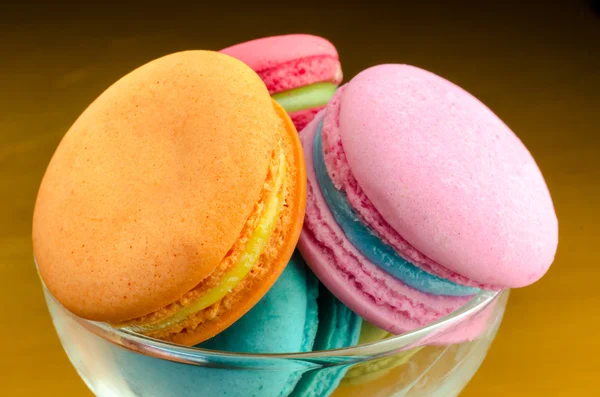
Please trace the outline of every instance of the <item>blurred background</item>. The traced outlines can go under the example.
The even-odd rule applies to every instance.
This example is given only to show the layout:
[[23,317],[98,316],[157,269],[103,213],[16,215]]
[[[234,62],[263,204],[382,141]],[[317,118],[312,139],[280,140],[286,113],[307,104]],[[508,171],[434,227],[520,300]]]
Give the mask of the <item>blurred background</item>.
[[42,395],[92,396],[69,363],[52,328],[32,259],[30,236],[32,210],[39,182],[57,143],[82,110],[111,83],[134,68],[160,56],[184,49],[219,49],[238,42],[269,35],[304,32],[325,36],[338,47],[346,81],[363,69],[379,63],[407,63],[428,69],[462,86],[486,103],[518,134],[536,158],[552,193],[560,224],[560,241],[557,259],[548,275],[535,285],[512,293],[504,323],[481,369],[462,395],[466,396],[560,396],[595,395],[600,367],[600,309],[600,255],[596,250],[600,243],[600,9],[596,1],[522,1],[521,5],[423,1],[418,4],[398,2],[383,6],[371,0],[356,6],[347,1],[343,6],[305,2],[254,3],[200,2],[125,3],[84,5],[59,3],[0,5],[0,301],[5,302],[0,321],[0,395],[9,397]]

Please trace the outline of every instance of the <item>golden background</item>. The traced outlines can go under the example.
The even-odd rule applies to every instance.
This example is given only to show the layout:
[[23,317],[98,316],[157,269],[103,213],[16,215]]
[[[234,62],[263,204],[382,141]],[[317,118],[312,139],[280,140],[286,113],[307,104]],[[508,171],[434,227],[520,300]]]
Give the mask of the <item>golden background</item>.
[[408,63],[428,69],[461,85],[484,101],[518,134],[536,158],[551,190],[560,224],[560,243],[556,261],[547,276],[534,286],[513,291],[503,325],[487,359],[463,396],[559,396],[596,395],[600,370],[600,253],[600,52],[600,17],[586,1],[537,2],[519,6],[486,5],[482,2],[415,5],[376,6],[328,5],[319,7],[286,5],[205,5],[200,1],[183,6],[164,1],[160,7],[119,5],[69,6],[57,4],[0,7],[0,299],[4,304],[0,324],[0,396],[91,396],[69,363],[50,322],[32,260],[30,244],[31,213],[38,185],[55,146],[77,116],[101,91],[125,73],[158,56],[184,49],[219,49],[237,42],[268,35],[301,32],[324,35],[338,47],[347,80],[364,68],[383,62]]

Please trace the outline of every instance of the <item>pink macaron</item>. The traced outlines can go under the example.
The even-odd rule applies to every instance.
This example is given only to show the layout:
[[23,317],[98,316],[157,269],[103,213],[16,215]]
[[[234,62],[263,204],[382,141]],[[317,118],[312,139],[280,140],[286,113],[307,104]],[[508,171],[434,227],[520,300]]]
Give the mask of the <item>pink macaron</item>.
[[253,69],[264,81],[271,95],[288,112],[298,131],[305,127],[314,117],[316,113],[326,105],[335,92],[343,77],[338,54],[333,44],[321,37],[305,34],[291,34],[257,39],[231,46],[220,51],[241,60]]
[[482,290],[497,290],[527,286],[544,275],[554,260],[558,242],[558,224],[550,194],[543,177],[531,154],[513,132],[485,105],[461,88],[430,72],[408,65],[386,64],[366,69],[340,88],[330,102],[300,134],[307,164],[308,197],[305,223],[298,248],[319,279],[343,302],[366,320],[392,333],[399,334],[419,328],[457,309]]

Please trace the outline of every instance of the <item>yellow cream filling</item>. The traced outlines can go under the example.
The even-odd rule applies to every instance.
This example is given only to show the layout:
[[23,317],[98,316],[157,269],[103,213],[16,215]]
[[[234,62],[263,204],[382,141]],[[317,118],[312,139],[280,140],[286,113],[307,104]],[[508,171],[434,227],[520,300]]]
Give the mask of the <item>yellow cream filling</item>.
[[172,315],[154,323],[126,327],[134,332],[145,333],[159,331],[175,325],[183,321],[191,315],[201,311],[219,301],[227,294],[231,292],[251,270],[258,261],[268,242],[274,230],[285,200],[284,194],[285,190],[286,163],[284,151],[280,149],[276,174],[272,191],[266,201],[265,206],[257,225],[249,239],[235,266],[224,275],[220,284],[208,291],[197,300],[178,311]]

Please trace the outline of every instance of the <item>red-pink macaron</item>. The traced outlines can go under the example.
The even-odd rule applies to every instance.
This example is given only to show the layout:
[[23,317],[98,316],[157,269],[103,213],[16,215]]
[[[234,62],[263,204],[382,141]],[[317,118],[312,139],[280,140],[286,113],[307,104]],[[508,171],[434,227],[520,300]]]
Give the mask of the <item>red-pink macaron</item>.
[[252,68],[263,80],[273,98],[288,112],[298,131],[305,127],[313,118],[317,112],[325,106],[334,94],[343,77],[338,54],[336,49],[332,43],[322,37],[305,34],[290,34],[256,39],[225,48],[221,52],[239,59]]
[[430,72],[408,65],[386,64],[366,69],[340,88],[329,104],[300,134],[307,162],[308,197],[305,223],[298,248],[319,279],[343,302],[366,320],[396,335],[416,329],[459,308],[482,289],[497,290],[527,286],[544,275],[553,261],[558,243],[558,224],[550,194],[543,177],[531,154],[513,132],[485,105],[461,88]]

